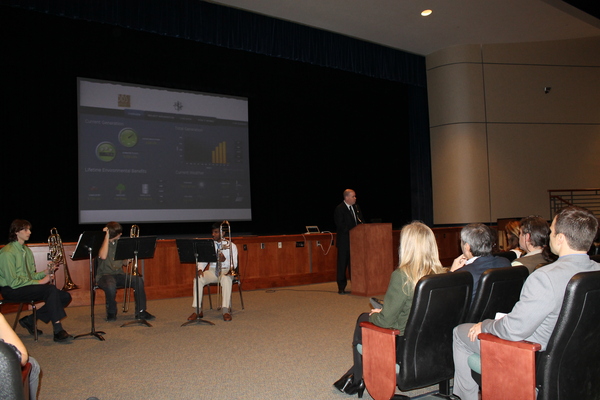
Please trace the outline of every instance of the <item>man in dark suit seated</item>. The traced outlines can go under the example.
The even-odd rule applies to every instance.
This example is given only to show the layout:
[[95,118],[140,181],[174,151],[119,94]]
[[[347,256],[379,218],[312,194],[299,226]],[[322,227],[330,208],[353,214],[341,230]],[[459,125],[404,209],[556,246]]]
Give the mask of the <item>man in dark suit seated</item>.
[[493,232],[488,226],[481,224],[470,224],[461,229],[461,248],[464,253],[455,259],[450,270],[452,272],[458,270],[467,271],[471,273],[473,277],[473,297],[475,296],[480,278],[484,271],[491,268],[507,267],[511,265],[507,258],[494,256],[491,253],[495,240],[495,236]]

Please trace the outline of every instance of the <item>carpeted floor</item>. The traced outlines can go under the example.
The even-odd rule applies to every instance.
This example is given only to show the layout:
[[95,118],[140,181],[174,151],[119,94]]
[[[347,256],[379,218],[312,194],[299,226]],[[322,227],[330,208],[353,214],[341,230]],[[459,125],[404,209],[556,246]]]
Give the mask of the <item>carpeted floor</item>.
[[[49,325],[39,324],[44,333],[37,343],[19,325],[16,330],[31,354],[41,365],[43,372],[38,399],[44,400],[84,400],[93,396],[101,400],[192,399],[344,399],[357,398],[339,392],[331,385],[351,366],[351,338],[357,316],[369,309],[368,298],[349,295],[338,295],[335,282],[303,286],[243,292],[246,310],[241,310],[238,292],[233,293],[233,322],[223,322],[220,311],[208,309],[208,300],[205,295],[205,319],[213,321],[215,326],[197,324],[181,327],[192,310],[190,297],[150,301],[147,310],[157,316],[151,327],[136,325],[120,327],[122,323],[133,319],[133,313],[119,313],[117,322],[104,322],[104,305],[96,306],[96,329],[106,332],[104,342],[90,336],[77,339],[67,344],[53,343]],[[90,332],[90,307],[73,307],[67,309],[68,317],[62,324],[73,335]],[[410,392],[413,396],[432,392],[436,387]],[[14,320],[14,313],[7,316],[9,323]],[[371,399],[366,391],[364,399]]]

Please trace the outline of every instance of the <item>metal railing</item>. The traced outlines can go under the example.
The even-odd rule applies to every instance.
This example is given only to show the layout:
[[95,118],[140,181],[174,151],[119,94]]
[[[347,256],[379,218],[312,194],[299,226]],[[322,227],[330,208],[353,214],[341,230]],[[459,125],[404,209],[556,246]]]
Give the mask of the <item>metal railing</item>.
[[600,188],[593,188],[589,189],[572,189],[548,190],[549,195],[551,219],[553,219],[557,212],[562,208],[572,205],[583,207],[589,210],[597,216],[600,216]]

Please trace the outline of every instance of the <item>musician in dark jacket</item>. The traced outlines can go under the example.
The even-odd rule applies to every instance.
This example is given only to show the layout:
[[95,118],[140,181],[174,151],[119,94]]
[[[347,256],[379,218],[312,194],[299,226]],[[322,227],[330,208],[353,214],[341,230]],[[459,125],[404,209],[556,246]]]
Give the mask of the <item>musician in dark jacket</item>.
[[350,271],[350,240],[349,231],[358,224],[364,223],[364,219],[361,211],[356,202],[356,195],[354,190],[350,189],[346,189],[343,194],[344,201],[337,206],[334,212],[334,217],[336,228],[336,245],[338,250],[337,261],[337,281],[339,294],[345,294],[345,290],[347,283],[346,270]]
[[116,291],[118,287],[126,287],[126,281],[130,280],[131,286],[134,290],[135,310],[135,320],[154,320],[155,316],[149,313],[146,309],[146,297],[144,281],[140,275],[126,274],[123,270],[123,266],[127,265],[128,260],[115,260],[116,249],[118,240],[122,235],[122,226],[117,222],[111,221],[102,229],[105,233],[105,237],[98,254],[98,265],[95,278],[98,285],[105,293],[107,315],[106,321],[116,321],[117,317]]

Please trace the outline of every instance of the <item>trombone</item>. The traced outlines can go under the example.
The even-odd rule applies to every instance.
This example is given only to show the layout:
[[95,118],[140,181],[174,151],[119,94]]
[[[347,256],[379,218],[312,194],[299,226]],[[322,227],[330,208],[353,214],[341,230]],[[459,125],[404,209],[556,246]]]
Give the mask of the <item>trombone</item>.
[[[65,256],[63,243],[59,234],[58,233],[55,227],[50,230],[50,236],[48,237],[49,255],[51,261],[54,265],[54,269],[57,269],[62,263],[64,266],[64,285],[62,289],[64,292],[78,288],[76,284],[72,281]],[[52,273],[51,283],[56,285],[56,279]]]
[[[129,305],[131,298],[130,290],[132,285],[133,276],[141,276],[138,270],[137,258],[133,259],[130,259],[127,265],[127,268],[125,280],[125,287],[123,308],[123,312],[127,312],[129,309]],[[135,238],[139,237],[140,231],[139,226],[135,224],[131,226],[130,233],[130,238]]]
[[[222,254],[224,250],[229,252],[228,260],[229,266],[225,266],[224,268],[228,267],[228,271],[223,275],[230,275],[234,281],[239,275],[238,270],[234,267],[232,239],[231,238],[231,230],[229,222],[225,220],[221,223],[219,231],[220,231],[220,239],[222,244],[219,250],[219,253]],[[223,268],[220,261],[218,256],[217,258],[217,271],[222,271],[218,274],[221,275]],[[221,305],[222,303],[221,295],[222,297],[220,280],[219,278],[218,291],[218,296]],[[218,309],[222,308],[219,305]]]

